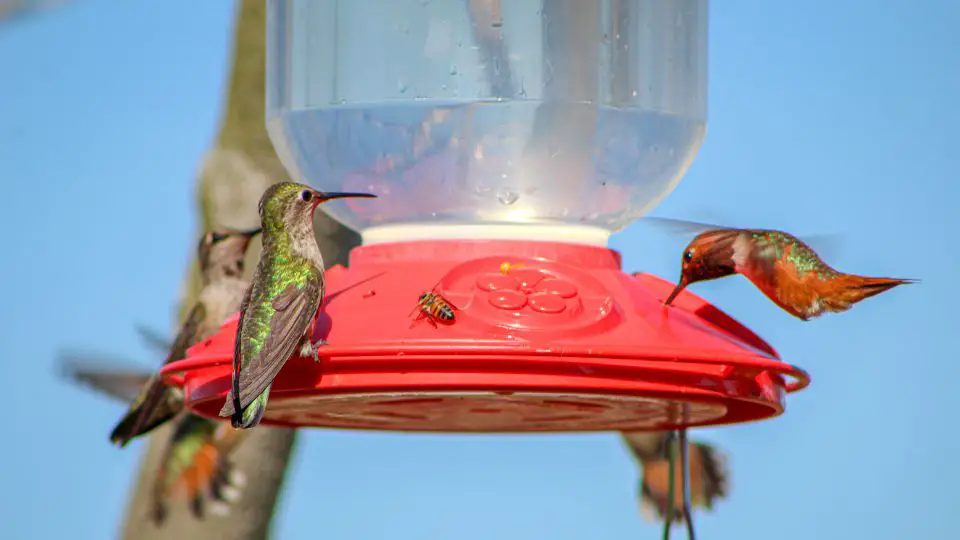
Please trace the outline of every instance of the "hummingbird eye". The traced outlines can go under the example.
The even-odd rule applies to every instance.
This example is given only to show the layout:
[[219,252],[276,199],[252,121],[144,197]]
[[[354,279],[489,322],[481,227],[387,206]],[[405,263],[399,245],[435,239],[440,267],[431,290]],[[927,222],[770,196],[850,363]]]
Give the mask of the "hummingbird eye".
[[693,257],[693,251],[691,250],[687,250],[683,255],[684,261],[688,262],[692,261]]
[[310,202],[313,198],[313,193],[308,190],[304,190],[300,192],[300,199],[305,202]]

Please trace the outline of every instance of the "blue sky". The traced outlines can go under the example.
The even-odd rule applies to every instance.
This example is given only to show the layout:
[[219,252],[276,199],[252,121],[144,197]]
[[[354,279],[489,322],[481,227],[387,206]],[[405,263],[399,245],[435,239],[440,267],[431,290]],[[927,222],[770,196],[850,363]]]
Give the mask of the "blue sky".
[[[955,126],[960,122],[960,3],[945,1],[715,2],[711,11],[709,128],[705,144],[684,181],[653,213],[689,219],[724,219],[729,225],[780,228],[801,234],[838,233],[844,243],[828,261],[846,271],[919,278],[924,282],[869,299],[849,312],[803,323],[778,310],[740,277],[693,288],[770,341],[785,359],[809,369],[814,380],[810,389],[791,397],[787,413],[773,421],[694,432],[732,454],[733,492],[713,513],[696,516],[702,538],[948,538],[957,504],[960,399],[956,345],[958,192]],[[194,243],[193,183],[201,157],[214,136],[228,60],[233,2],[86,0],[0,29],[0,174],[9,204],[0,216],[6,243],[0,275],[6,306],[0,331],[0,349],[11,390],[0,449],[0,506],[7,538],[104,538],[114,536],[142,442],[122,451],[107,444],[107,432],[122,410],[115,402],[63,382],[53,374],[56,350],[78,345],[154,365],[160,360],[137,341],[134,322],[169,331],[182,272]],[[433,436],[314,431],[303,434],[277,522],[278,539],[334,539],[656,538],[659,529],[639,520],[634,499],[637,472],[615,435],[501,436]],[[674,279],[683,240],[637,223],[612,239],[628,270],[641,269]]]

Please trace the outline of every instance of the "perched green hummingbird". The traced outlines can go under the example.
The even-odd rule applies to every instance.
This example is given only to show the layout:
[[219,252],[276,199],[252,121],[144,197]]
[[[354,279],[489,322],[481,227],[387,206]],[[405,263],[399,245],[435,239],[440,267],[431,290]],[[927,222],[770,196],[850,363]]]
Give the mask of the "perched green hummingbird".
[[[244,257],[250,240],[262,230],[257,229],[248,232],[225,231],[212,231],[207,233],[199,243],[198,256],[202,278],[202,288],[197,301],[188,314],[168,352],[165,364],[182,359],[189,347],[217,332],[225,319],[237,311],[249,285],[243,278]],[[182,390],[169,387],[161,380],[159,373],[154,373],[111,434],[111,441],[123,447],[133,438],[149,432],[184,410]]]
[[[235,430],[226,423],[216,422],[185,412],[174,420],[175,426],[161,457],[153,485],[151,516],[157,525],[161,525],[167,516],[169,500],[177,496],[190,501],[190,508],[196,517],[203,519],[208,504],[213,513],[222,515],[229,512],[229,505],[238,499],[245,481],[245,475],[228,460],[230,453],[242,442],[247,432]],[[72,355],[61,355],[60,363],[63,375],[72,380],[89,386],[125,403],[135,400],[141,389],[151,381],[153,374],[142,369],[125,367],[119,362],[108,364]]]
[[[668,509],[670,471],[667,450],[670,439],[668,431],[624,432],[620,435],[643,470],[639,490],[639,503],[641,515],[649,521],[663,520],[669,515],[672,522],[685,520],[681,489],[676,487],[672,508]],[[727,457],[712,445],[696,442],[688,442],[688,448],[690,475],[690,500],[692,507],[701,507],[710,510],[715,502],[726,497],[729,489],[729,475],[726,465]],[[678,458],[675,470],[675,486],[681,486],[682,473]],[[675,455],[679,456],[678,440],[673,439]]]
[[259,212],[263,234],[263,248],[250,288],[241,306],[233,359],[232,387],[220,412],[220,417],[231,417],[232,427],[248,429],[259,424],[264,414],[273,380],[285,363],[295,352],[319,360],[319,348],[324,342],[314,344],[311,340],[316,321],[315,317],[324,297],[324,265],[313,227],[313,212],[321,203],[338,198],[374,198],[373,194],[317,191],[297,183],[285,182],[272,185],[264,192],[259,203]]

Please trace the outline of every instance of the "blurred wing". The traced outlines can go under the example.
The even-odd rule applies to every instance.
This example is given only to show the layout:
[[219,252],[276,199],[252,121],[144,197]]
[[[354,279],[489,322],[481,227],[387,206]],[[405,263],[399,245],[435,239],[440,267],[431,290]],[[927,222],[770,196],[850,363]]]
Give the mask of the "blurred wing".
[[172,348],[172,343],[159,332],[143,325],[135,325],[135,330],[144,344],[153,349],[166,353]]
[[641,218],[641,222],[650,224],[676,235],[693,237],[705,232],[714,230],[730,229],[734,227],[727,227],[705,223],[670,218],[645,216]]
[[[640,487],[640,503],[641,513],[645,519],[662,521],[668,513],[673,521],[683,518],[683,505],[682,492],[679,488],[682,477],[679,458],[674,471],[675,495],[671,511],[665,512],[666,508],[670,505],[668,501],[670,470],[666,452],[666,445],[662,446],[661,454],[642,459],[643,476]],[[700,507],[710,509],[717,500],[726,497],[729,490],[729,481],[725,455],[710,444],[690,442],[688,446],[690,463],[690,491],[692,508]]]
[[72,381],[92,388],[125,403],[129,403],[136,398],[140,390],[149,379],[151,375],[148,371],[116,366],[111,367],[86,357],[69,354],[62,354],[59,360],[62,376]]
[[669,432],[665,431],[640,431],[636,432],[622,432],[621,436],[624,442],[638,461],[657,458],[663,454],[665,443]]
[[[183,409],[182,391],[168,387],[158,373],[154,373],[135,399],[128,411],[115,427],[110,437],[113,442],[123,445],[132,438],[145,434],[171,419]],[[186,349],[196,341],[206,315],[206,309],[202,302],[197,302],[191,309],[183,323],[168,353],[165,364],[182,359],[186,353]]]
[[170,348],[164,364],[169,363],[183,359],[186,355],[186,350],[199,340],[202,326],[206,317],[206,308],[202,302],[197,302],[190,310]]
[[25,18],[61,6],[73,0],[0,0],[0,22],[10,21],[14,21],[21,18]]
[[[272,306],[275,311],[269,321],[269,331],[261,346],[255,351],[256,344],[250,336],[243,335],[242,349],[244,364],[239,372],[240,402],[242,407],[246,407],[269,386],[285,363],[292,355],[301,341],[319,306],[320,300],[320,284],[309,280],[301,289],[292,283],[273,301]],[[228,396],[228,405],[232,405],[232,398]],[[247,309],[263,309],[254,306]]]
[[730,473],[728,467],[728,458],[725,453],[712,445],[704,443],[694,443],[691,447],[691,473],[697,475],[696,489],[690,489],[695,496],[695,504],[701,504],[708,509],[712,509],[714,502],[727,496],[731,488],[730,481]]
[[[641,222],[653,225],[675,235],[693,237],[705,232],[713,230],[734,229],[738,227],[722,226],[708,223],[660,217],[642,217]],[[814,250],[822,257],[833,257],[842,250],[842,238],[836,234],[817,234],[813,235],[794,236]]]

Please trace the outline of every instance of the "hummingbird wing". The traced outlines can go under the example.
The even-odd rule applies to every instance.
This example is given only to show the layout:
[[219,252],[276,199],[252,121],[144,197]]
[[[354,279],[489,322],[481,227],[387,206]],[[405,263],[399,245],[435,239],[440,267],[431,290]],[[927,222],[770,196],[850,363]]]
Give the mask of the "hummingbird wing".
[[140,390],[149,379],[151,374],[147,371],[118,367],[97,366],[98,362],[86,357],[67,354],[61,357],[60,362],[61,373],[66,378],[80,384],[88,386],[124,403],[129,403],[136,398]]
[[636,432],[621,432],[622,439],[636,459],[640,462],[646,459],[653,459],[663,454],[663,449],[669,432],[665,431],[638,431]]
[[[307,280],[303,285],[289,284],[270,304],[251,302],[241,315],[241,326],[235,346],[235,356],[241,359],[239,369],[239,382],[228,392],[227,400],[219,416],[231,416],[235,411],[233,392],[239,386],[239,400],[241,407],[246,407],[269,386],[285,363],[294,353],[311,324],[321,301],[322,276],[320,280]],[[262,329],[255,324],[265,315],[269,315],[266,335],[259,339],[252,332]]]
[[707,231],[728,229],[732,228],[711,224],[693,221],[670,218],[650,216],[644,216],[641,220],[642,223],[647,223],[655,225],[674,234],[689,236],[695,236]]
[[156,350],[166,352],[170,350],[173,344],[159,332],[151,328],[139,324],[135,326],[135,330],[143,343]]
[[[113,442],[123,446],[131,439],[151,431],[177,414],[183,409],[182,392],[178,389],[171,388],[164,383],[158,373],[154,373],[145,385],[124,416],[115,427],[110,437]],[[185,357],[187,349],[201,337],[206,317],[206,308],[202,302],[197,302],[191,309],[180,329],[168,354],[164,364],[179,360]]]
[[[668,502],[669,484],[669,464],[666,441],[668,432],[622,433],[624,438],[642,468],[642,478],[639,491],[641,514],[648,520],[663,520]],[[711,445],[692,441],[688,447],[691,503],[694,508],[698,506],[710,509],[715,501],[727,495],[729,484],[725,455]],[[682,480],[679,457],[675,463],[675,497],[672,513],[673,520],[683,519],[682,491],[679,487]]]
[[[693,237],[708,231],[719,230],[737,229],[736,227],[724,226],[709,223],[662,217],[646,216],[642,218],[640,222],[652,224],[673,234],[684,236]],[[789,235],[811,246],[815,247],[817,252],[831,255],[840,252],[842,238],[836,234],[806,234],[799,237]]]

